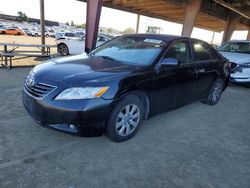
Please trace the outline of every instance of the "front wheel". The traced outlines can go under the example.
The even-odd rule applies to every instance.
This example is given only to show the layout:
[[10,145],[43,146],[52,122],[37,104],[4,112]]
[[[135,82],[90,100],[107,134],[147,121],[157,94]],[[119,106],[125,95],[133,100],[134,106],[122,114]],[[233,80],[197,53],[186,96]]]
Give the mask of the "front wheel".
[[63,44],[60,44],[58,47],[58,52],[62,55],[64,56],[69,55],[69,51],[67,45]]
[[119,103],[118,103],[110,115],[107,123],[105,132],[107,136],[108,137],[112,140],[116,142],[120,142],[125,141],[133,137],[141,126],[143,118],[143,107],[141,102],[140,99],[135,96],[128,96],[130,97],[126,97]]
[[217,79],[213,84],[211,90],[210,88],[210,92],[208,96],[204,101],[204,103],[211,105],[213,105],[217,104],[220,99],[221,96],[223,91],[224,85],[225,84],[223,80],[221,79]]

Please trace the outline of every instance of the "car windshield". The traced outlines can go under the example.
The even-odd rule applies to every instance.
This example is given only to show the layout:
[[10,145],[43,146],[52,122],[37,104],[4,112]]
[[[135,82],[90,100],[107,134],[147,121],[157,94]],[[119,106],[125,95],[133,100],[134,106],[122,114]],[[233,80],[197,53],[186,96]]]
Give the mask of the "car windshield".
[[228,42],[224,44],[221,47],[220,46],[218,50],[222,52],[228,52],[241,53],[245,53],[250,54],[250,42]]
[[122,62],[129,64],[141,65],[142,66],[148,65],[152,63],[160,53],[164,47],[166,43],[162,40],[138,36],[124,36],[112,40],[112,41],[106,43],[101,46],[95,50],[93,51],[91,55],[110,59]]

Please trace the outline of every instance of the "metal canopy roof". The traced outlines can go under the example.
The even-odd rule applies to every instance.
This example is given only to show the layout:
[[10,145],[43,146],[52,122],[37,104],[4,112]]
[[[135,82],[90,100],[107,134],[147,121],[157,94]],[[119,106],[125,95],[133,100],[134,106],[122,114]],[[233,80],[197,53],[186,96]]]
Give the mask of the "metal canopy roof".
[[[196,28],[197,27],[219,32],[224,30],[225,21],[227,20],[228,16],[232,11],[242,16],[237,26],[236,30],[248,30],[250,26],[250,0],[204,0],[200,11],[195,23]],[[183,24],[185,17],[188,0],[103,0],[103,6],[125,11],[143,15],[148,16],[178,23]],[[85,2],[88,0],[80,0],[79,1]]]

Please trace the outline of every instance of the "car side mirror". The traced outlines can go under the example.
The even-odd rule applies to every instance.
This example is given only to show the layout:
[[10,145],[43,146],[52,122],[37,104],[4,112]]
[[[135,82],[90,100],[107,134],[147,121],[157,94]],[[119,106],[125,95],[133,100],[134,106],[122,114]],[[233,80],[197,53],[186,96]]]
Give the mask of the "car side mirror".
[[161,66],[166,67],[178,66],[179,62],[179,60],[175,58],[164,58],[161,62]]

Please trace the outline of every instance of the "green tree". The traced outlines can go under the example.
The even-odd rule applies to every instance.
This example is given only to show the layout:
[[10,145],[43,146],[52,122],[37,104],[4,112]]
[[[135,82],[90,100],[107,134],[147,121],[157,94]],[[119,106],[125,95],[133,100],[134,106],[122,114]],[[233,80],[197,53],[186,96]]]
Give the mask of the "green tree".
[[71,25],[70,23],[71,26],[75,26],[74,21],[71,21]]
[[135,30],[132,28],[128,28],[126,29],[121,33],[128,34],[135,33]]
[[27,14],[21,11],[19,11],[18,13],[17,11],[17,16],[19,20],[23,22],[24,21],[28,22],[29,19],[27,15],[25,15]]
[[107,33],[112,33],[113,31],[113,29],[112,28],[108,28],[107,31]]
[[79,28],[85,29],[86,28],[86,24],[77,24],[76,27]]
[[69,26],[70,25],[69,22],[66,22],[66,25]]

